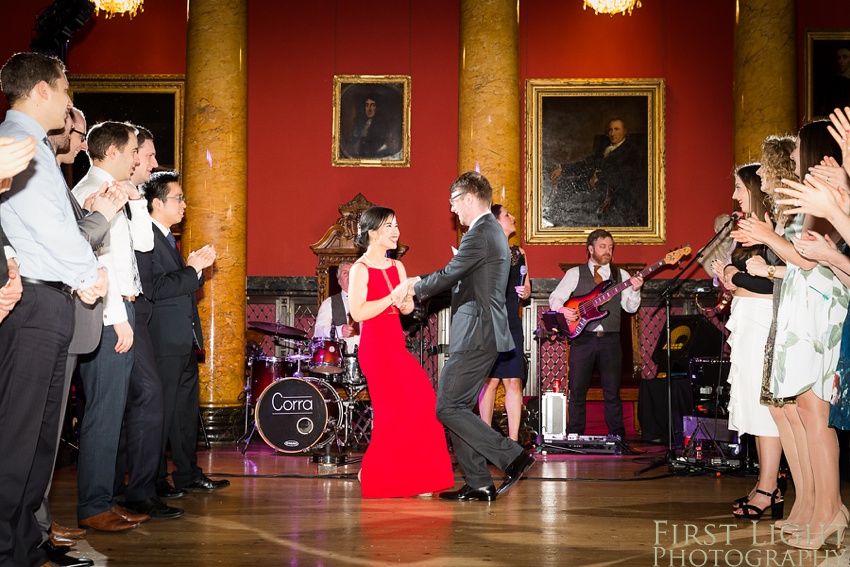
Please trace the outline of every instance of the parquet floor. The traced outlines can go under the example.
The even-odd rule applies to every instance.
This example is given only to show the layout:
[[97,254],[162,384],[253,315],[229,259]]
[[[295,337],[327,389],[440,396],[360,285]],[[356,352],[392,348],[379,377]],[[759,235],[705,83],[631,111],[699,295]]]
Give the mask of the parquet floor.
[[[849,565],[843,550],[799,552],[780,542],[769,521],[736,523],[728,513],[731,501],[747,492],[754,480],[734,475],[668,476],[666,466],[635,476],[651,457],[663,456],[664,447],[644,446],[647,454],[636,456],[542,454],[522,482],[494,503],[453,503],[434,498],[362,500],[356,478],[357,464],[339,468],[336,475],[320,476],[308,457],[278,454],[256,439],[244,458],[233,445],[200,452],[201,465],[211,476],[230,478],[232,487],[210,494],[194,494],[168,503],[185,508],[186,516],[175,520],[150,520],[134,531],[122,534],[89,533],[73,553],[94,559],[96,565],[161,566],[189,565],[262,566],[373,566],[396,565],[448,567],[504,566],[713,565]],[[76,471],[72,465],[57,470],[51,499],[55,518],[68,526],[74,523]],[[398,452],[397,474],[418,465],[414,443]],[[850,493],[845,486],[845,502],[850,502]]]

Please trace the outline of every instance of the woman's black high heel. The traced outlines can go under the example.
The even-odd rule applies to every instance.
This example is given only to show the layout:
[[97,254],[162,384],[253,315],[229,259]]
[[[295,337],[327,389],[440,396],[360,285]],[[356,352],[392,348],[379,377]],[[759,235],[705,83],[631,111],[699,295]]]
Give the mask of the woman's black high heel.
[[784,515],[784,498],[778,488],[772,493],[758,489],[757,490],[758,493],[770,497],[770,504],[763,508],[759,508],[748,503],[748,501],[742,503],[739,509],[741,513],[732,514],[737,518],[746,519],[760,519],[766,510],[770,508],[772,519],[781,519]]
[[[780,495],[780,496],[785,494],[787,490],[788,482],[787,475],[781,474],[777,480],[777,485]],[[749,494],[733,501],[733,512],[738,509],[749,501]]]

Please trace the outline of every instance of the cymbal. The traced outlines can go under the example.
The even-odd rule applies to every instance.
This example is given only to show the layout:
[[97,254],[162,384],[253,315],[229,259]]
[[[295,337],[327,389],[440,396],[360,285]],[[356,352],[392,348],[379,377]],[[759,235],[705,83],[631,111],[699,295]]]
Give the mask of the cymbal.
[[258,321],[249,321],[248,324],[249,328],[269,334],[286,336],[296,338],[306,338],[306,333],[300,329],[280,324]]
[[309,360],[312,358],[312,355],[306,354],[295,354],[291,355],[287,355],[285,358],[286,361],[291,362],[295,362]]

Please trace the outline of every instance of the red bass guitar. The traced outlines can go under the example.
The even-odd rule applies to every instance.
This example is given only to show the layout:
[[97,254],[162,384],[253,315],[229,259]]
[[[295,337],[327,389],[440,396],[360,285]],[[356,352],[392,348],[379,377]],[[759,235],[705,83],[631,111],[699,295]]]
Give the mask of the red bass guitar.
[[[608,311],[601,311],[597,309],[629,287],[631,283],[627,280],[607,289],[613,283],[609,280],[600,283],[590,292],[584,295],[571,297],[564,306],[578,310],[580,316],[577,321],[569,322],[565,335],[571,340],[579,336],[590,322],[604,318],[608,315]],[[643,278],[664,265],[670,265],[677,264],[682,257],[690,254],[691,250],[689,246],[685,246],[670,252],[660,261],[645,268],[636,275]]]

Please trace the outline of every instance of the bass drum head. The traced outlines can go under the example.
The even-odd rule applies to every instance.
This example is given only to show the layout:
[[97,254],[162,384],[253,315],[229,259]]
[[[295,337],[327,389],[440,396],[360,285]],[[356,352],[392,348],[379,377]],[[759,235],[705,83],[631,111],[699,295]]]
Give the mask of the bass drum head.
[[255,419],[259,433],[268,445],[282,452],[289,453],[304,452],[312,447],[321,448],[333,439],[336,426],[342,413],[342,402],[336,391],[327,384],[320,380],[293,377],[276,381],[267,387],[258,400]]

